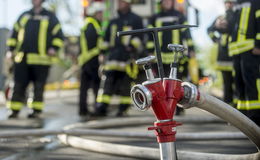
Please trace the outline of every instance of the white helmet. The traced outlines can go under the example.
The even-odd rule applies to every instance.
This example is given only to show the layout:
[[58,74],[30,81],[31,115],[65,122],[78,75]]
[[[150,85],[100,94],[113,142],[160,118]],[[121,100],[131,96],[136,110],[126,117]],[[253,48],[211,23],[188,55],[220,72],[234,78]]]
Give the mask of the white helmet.
[[131,3],[133,1],[131,0],[123,0],[124,2]]
[[231,2],[236,3],[238,1],[236,0],[224,0],[225,4],[227,2]]
[[103,3],[101,2],[94,2],[92,3],[91,3],[87,10],[87,14],[91,16],[92,16],[96,13],[102,11],[106,10],[105,9],[105,7]]

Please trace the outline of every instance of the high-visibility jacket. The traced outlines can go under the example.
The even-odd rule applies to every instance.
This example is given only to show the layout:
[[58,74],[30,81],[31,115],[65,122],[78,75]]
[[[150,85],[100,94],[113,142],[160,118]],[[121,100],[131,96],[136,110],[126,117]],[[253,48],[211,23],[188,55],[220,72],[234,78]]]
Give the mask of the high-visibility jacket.
[[[232,59],[228,52],[228,47],[230,35],[230,33],[229,29],[232,24],[229,23],[232,23],[232,19],[234,19],[234,12],[231,10],[227,10],[225,15],[221,16],[218,17],[208,29],[208,34],[210,38],[211,38],[213,42],[218,44],[218,48],[217,63],[216,69],[224,71],[232,71],[233,66],[232,61]],[[227,27],[226,29],[222,29],[216,28],[215,24],[218,18],[225,18],[228,23]]]
[[237,19],[235,24],[238,24],[234,27],[234,31],[232,35],[232,40],[229,46],[229,53],[232,55],[237,55],[251,50],[255,47],[260,48],[260,1],[258,0],[242,0],[238,1],[241,2],[237,6],[236,14]]
[[125,31],[143,28],[142,19],[137,15],[130,11],[124,14],[119,12],[119,16],[115,19],[111,20],[106,30],[104,40],[104,44],[103,44],[108,50],[108,55],[106,63],[104,67],[104,70],[112,70],[126,72],[127,68],[127,65],[129,65],[129,61],[131,58],[135,58],[135,53],[137,53],[137,51],[141,49],[142,45],[142,35],[125,36],[119,37],[117,36],[117,32],[120,31]]
[[[170,44],[183,44],[188,47],[189,52],[190,51],[194,51],[193,43],[189,29],[184,28],[182,29],[169,31],[159,32],[158,35],[159,41],[161,48],[162,58],[163,64],[169,64],[173,62],[174,58],[174,56],[171,51],[169,51],[167,47],[169,43]],[[183,14],[173,9],[166,12],[161,12],[155,15],[150,18],[148,27],[159,27],[171,25],[183,24],[187,24],[186,19]],[[150,53],[154,52],[154,44],[152,35],[149,35],[149,39],[147,43],[146,44],[147,51]]]
[[[78,59],[79,65],[84,65],[84,64],[89,62],[91,59],[96,58],[97,60],[97,56],[100,54],[102,47],[102,43],[103,41],[101,35],[101,28],[100,24],[95,18],[91,17],[87,17],[85,20],[85,24],[81,30],[80,41],[80,45],[81,53]],[[97,61],[96,61],[92,64],[94,65],[98,65]]]
[[36,65],[51,65],[53,61],[53,57],[47,56],[47,49],[54,48],[57,52],[63,45],[63,35],[60,24],[58,20],[54,14],[44,9],[38,14],[35,14],[32,9],[23,13],[15,24],[11,36],[7,42],[10,51],[14,52],[15,56],[15,62],[20,63],[24,58],[27,64]]

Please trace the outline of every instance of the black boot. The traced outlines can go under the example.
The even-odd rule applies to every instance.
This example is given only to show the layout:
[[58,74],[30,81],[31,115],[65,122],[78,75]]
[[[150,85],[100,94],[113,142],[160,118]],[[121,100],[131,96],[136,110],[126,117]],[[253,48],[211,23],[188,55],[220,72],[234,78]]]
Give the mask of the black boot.
[[17,118],[19,113],[19,111],[15,110],[9,110],[8,113],[9,111],[8,118],[10,119]]
[[40,115],[42,111],[40,110],[33,109],[32,111],[28,116],[28,118],[39,118]]
[[129,107],[129,105],[127,104],[120,104],[118,111],[116,114],[117,117],[122,117],[127,116],[127,110]]
[[92,116],[99,117],[103,117],[107,116],[107,110],[108,104],[102,103],[98,103],[96,106],[96,110],[95,111],[92,115]]

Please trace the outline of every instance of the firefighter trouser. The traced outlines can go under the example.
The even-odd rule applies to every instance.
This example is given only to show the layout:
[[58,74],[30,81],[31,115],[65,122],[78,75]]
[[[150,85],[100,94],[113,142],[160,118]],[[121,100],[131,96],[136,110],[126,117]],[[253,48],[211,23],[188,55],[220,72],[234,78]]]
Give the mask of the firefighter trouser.
[[223,98],[224,102],[229,103],[227,104],[231,104],[233,101],[233,93],[234,95],[233,88],[233,81],[234,83],[233,78],[232,71],[221,71],[223,80],[223,88],[224,96]]
[[250,52],[243,53],[238,55],[235,55],[233,61],[234,61],[235,77],[235,82],[238,96],[238,100],[237,109],[238,109],[252,120],[259,125],[260,125],[260,56],[258,55],[253,55],[250,50]]
[[8,104],[8,108],[18,111],[23,107],[24,102],[26,102],[26,91],[27,87],[30,82],[33,82],[34,89],[33,92],[33,97],[32,101],[28,102],[28,107],[32,108],[36,110],[42,110],[43,108],[43,96],[44,88],[48,75],[49,70],[49,66],[37,65],[28,65],[23,61],[20,63],[18,63],[14,65],[14,84],[13,93],[11,99],[11,100]]
[[108,105],[110,104],[111,98],[113,94],[120,96],[120,104],[118,112],[125,112],[129,107],[131,103],[130,93],[131,85],[131,80],[129,76],[124,72],[118,71],[106,71],[102,78],[99,93],[98,91],[97,103],[98,103],[96,112],[99,113],[106,114]]
[[88,89],[92,88],[94,93],[95,99],[97,98],[98,88],[99,90],[100,79],[98,73],[98,65],[94,67],[87,64],[86,64],[82,67],[81,76],[80,92],[79,103],[79,115],[84,115],[88,114],[87,100],[88,98]]

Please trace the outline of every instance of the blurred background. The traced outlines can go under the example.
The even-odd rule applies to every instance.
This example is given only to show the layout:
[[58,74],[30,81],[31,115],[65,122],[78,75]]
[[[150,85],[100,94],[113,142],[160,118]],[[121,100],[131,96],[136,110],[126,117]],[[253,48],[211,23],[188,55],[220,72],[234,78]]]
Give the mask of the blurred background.
[[[86,11],[92,0],[47,0],[44,4],[46,8],[55,12],[61,22],[63,31],[66,37],[66,43],[62,62],[58,65],[54,65],[50,74],[47,88],[56,88],[60,87],[60,83],[62,80],[62,88],[78,87],[77,78],[70,75],[69,69],[73,70],[73,65],[75,62],[79,49],[77,44],[81,26],[83,25],[83,21],[84,7]],[[197,54],[196,56],[203,71],[204,75],[210,76],[213,80],[213,86],[217,88],[221,88],[221,78],[219,78],[220,74],[215,71],[214,66],[216,59],[217,47],[212,42],[207,34],[207,29],[217,16],[221,15],[225,12],[223,0],[176,0],[176,8],[187,16],[189,24],[197,24],[199,28],[194,28],[191,30],[193,39],[196,46]],[[30,0],[0,0],[0,40],[1,44],[0,51],[1,49],[0,60],[0,89],[3,89],[4,83],[6,78],[3,75],[3,59],[6,50],[5,43],[6,38],[18,17],[23,11],[28,10],[31,6]],[[146,24],[149,17],[158,11],[158,0],[133,0],[133,11],[143,17],[144,24]],[[105,19],[108,20],[116,16],[116,1],[103,0],[106,5]],[[64,75],[63,73],[67,71],[69,72]],[[66,76],[70,76],[69,80]],[[104,26],[107,24],[104,21]]]

